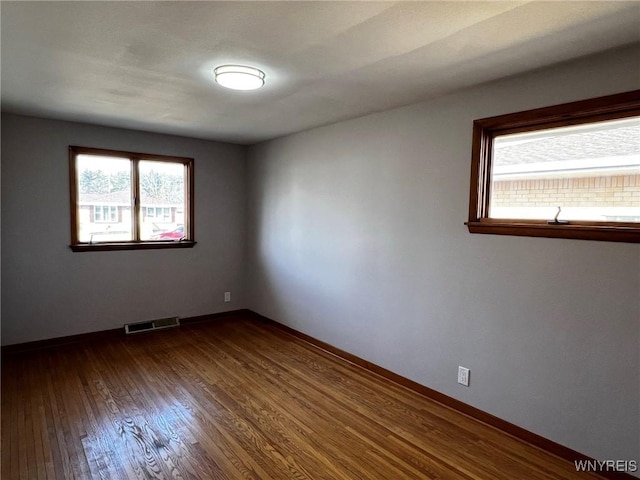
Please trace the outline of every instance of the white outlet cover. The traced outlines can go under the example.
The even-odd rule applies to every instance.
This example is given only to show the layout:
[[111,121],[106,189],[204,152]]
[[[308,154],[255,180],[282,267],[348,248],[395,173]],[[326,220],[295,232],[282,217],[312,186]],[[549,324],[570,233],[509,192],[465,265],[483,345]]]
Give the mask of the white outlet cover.
[[465,386],[469,386],[470,369],[460,366],[458,368],[458,383],[461,384]]

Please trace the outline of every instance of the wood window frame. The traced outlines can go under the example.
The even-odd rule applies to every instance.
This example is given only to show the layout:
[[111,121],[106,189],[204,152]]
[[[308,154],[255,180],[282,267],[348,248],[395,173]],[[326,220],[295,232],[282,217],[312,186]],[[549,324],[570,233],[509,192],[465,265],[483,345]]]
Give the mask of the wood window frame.
[[635,243],[640,243],[640,223],[570,221],[568,224],[554,225],[545,220],[513,219],[495,219],[489,217],[489,204],[491,196],[491,179],[493,139],[501,135],[528,132],[558,127],[572,126],[610,120],[640,116],[640,90],[628,92],[591,99],[487,118],[473,121],[473,132],[469,207],[469,219],[465,224],[471,233],[593,240]]
[[[75,252],[126,250],[180,248],[193,248],[197,243],[194,239],[194,158],[180,157],[76,146],[69,146],[70,211],[71,215],[71,250]],[[79,197],[76,161],[78,155],[91,155],[123,158],[131,161],[132,204],[132,233],[134,240],[130,241],[106,242],[93,243],[79,241]],[[185,218],[184,222],[185,238],[179,241],[147,240],[140,240],[140,223],[142,219],[140,204],[140,187],[139,162],[144,160],[184,164],[185,172]]]

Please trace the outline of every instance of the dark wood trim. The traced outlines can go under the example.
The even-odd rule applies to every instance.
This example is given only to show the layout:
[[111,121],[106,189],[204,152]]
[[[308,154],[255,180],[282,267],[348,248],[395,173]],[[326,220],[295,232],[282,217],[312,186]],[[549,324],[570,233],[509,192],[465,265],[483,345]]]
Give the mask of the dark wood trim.
[[254,313],[247,309],[238,309],[236,310],[226,311],[217,313],[188,317],[181,318],[180,322],[182,326],[186,325],[190,325],[203,322],[214,320],[218,320],[250,316]]
[[[79,343],[95,342],[125,336],[124,327],[119,328],[99,331],[41,340],[3,346],[1,348],[2,356],[35,351],[72,344]],[[180,318],[180,324],[186,326],[203,321],[218,320],[225,318],[231,318],[241,316],[248,316],[251,311],[243,309],[228,311],[204,315]]]
[[[77,187],[78,183],[76,167],[76,153],[74,147],[69,147],[68,153],[69,161],[69,176],[70,208],[70,236],[72,244],[76,244],[80,241],[78,237],[79,213],[78,194]],[[94,214],[92,207],[90,211],[91,220],[93,220]]]
[[123,336],[125,335],[123,327],[122,328],[112,329],[60,337],[22,343],[3,346],[1,348],[2,356],[31,352],[78,343],[97,342]]
[[186,205],[187,210],[184,214],[184,222],[185,230],[189,235],[188,240],[194,241],[195,237],[195,199],[194,188],[195,168],[194,161],[189,162],[184,165],[186,177],[185,186],[185,198],[189,200]]
[[198,243],[194,241],[149,241],[147,242],[133,242],[111,243],[83,243],[74,245],[70,245],[71,250],[75,252],[108,251],[129,250],[166,249],[171,248],[192,248]]
[[[525,429],[463,402],[418,383],[336,347],[248,309],[249,314],[256,319],[340,358],[424,396],[515,437],[570,462],[577,460],[594,460],[588,456]],[[621,472],[608,472],[604,471],[598,473],[605,478],[613,480],[637,480],[637,478],[627,473]]]
[[502,134],[536,130],[617,119],[636,115],[640,107],[640,90],[626,92],[529,110],[506,114],[487,118],[476,121],[483,129]]
[[130,217],[132,238],[135,243],[141,242],[140,235],[142,219],[140,218],[141,214],[141,210],[140,206],[141,202],[140,179],[139,163],[137,159],[132,157],[130,161],[131,188],[132,198],[131,213]]
[[470,233],[477,233],[501,235],[521,236],[555,238],[567,238],[583,240],[598,240],[614,242],[640,243],[640,228],[572,225],[548,225],[536,223],[498,222],[488,222],[479,221],[475,222],[465,222]]
[[70,151],[72,149],[77,154],[95,155],[99,156],[118,157],[125,159],[131,159],[133,158],[142,160],[163,161],[174,163],[181,163],[185,164],[193,160],[192,158],[154,154],[106,149],[89,147],[75,146],[69,146]]
[[640,224],[624,225],[602,225],[603,222],[574,222],[564,225],[552,225],[536,221],[516,221],[512,219],[497,221],[488,217],[491,191],[492,145],[496,136],[500,135],[533,131],[551,128],[585,124],[640,115],[640,90],[623,93],[482,119],[475,120],[473,126],[471,171],[470,175],[469,218],[466,224],[470,233],[474,233],[591,240],[636,243],[640,243]]

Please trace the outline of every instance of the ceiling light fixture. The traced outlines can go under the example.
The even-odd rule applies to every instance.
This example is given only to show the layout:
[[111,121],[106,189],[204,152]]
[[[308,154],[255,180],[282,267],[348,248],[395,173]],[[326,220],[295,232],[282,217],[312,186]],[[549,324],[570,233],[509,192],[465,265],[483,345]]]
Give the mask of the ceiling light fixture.
[[232,89],[239,90],[254,90],[260,88],[264,85],[265,74],[260,70],[249,66],[233,65],[223,65],[214,69],[215,81],[222,86]]

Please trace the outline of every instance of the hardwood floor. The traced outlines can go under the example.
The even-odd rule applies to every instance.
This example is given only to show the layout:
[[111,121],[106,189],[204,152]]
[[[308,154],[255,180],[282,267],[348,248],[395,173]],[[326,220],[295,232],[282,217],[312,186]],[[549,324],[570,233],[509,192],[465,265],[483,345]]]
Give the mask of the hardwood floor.
[[445,479],[529,480],[593,479],[601,477],[575,472],[575,466],[310,345],[270,325],[247,317],[208,322],[162,331],[6,356],[2,365],[2,479],[12,479],[291,479],[362,480]]

